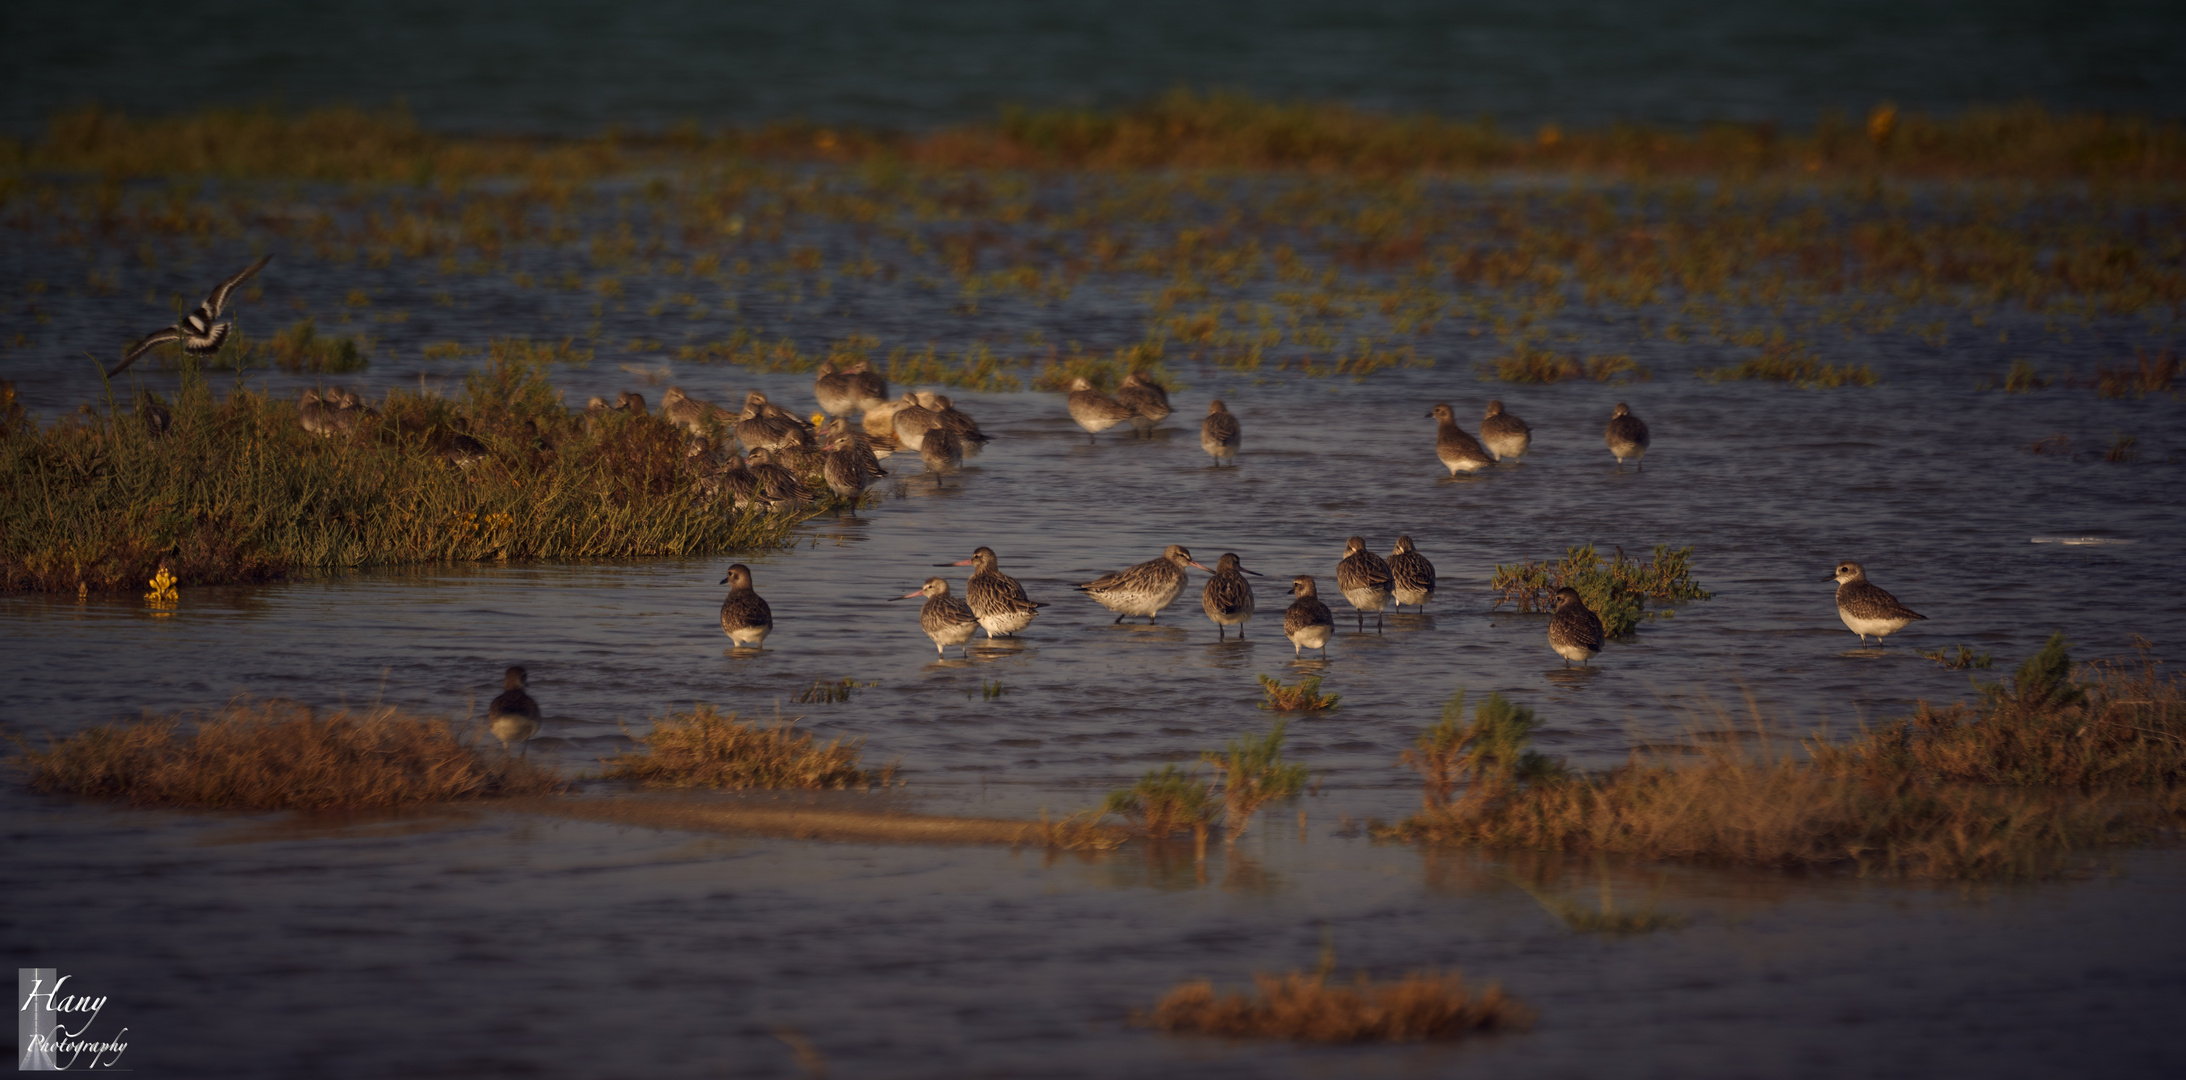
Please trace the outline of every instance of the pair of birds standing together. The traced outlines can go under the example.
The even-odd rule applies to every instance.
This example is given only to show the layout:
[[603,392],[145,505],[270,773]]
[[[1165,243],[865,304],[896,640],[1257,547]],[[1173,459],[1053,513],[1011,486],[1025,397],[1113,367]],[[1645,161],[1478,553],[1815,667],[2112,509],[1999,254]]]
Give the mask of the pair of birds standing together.
[[[1436,404],[1428,415],[1438,422],[1436,447],[1438,458],[1454,477],[1461,472],[1470,473],[1500,462],[1505,457],[1521,457],[1530,449],[1531,429],[1522,419],[1505,411],[1502,401],[1490,401],[1477,438],[1460,428],[1448,403]],[[1604,441],[1620,468],[1627,459],[1640,463],[1652,439],[1647,425],[1630,411],[1628,404],[1617,403],[1604,433]]]
[[[947,646],[966,647],[978,629],[985,628],[990,638],[1013,635],[1026,627],[1044,605],[1031,601],[1018,581],[1000,571],[995,551],[982,545],[967,559],[939,565],[973,567],[963,601],[952,596],[946,579],[930,576],[919,589],[892,599],[927,598],[920,615],[921,626],[943,656]],[[735,563],[720,583],[731,587],[720,609],[720,625],[735,647],[759,649],[774,626],[770,605],[755,592],[749,567]]]

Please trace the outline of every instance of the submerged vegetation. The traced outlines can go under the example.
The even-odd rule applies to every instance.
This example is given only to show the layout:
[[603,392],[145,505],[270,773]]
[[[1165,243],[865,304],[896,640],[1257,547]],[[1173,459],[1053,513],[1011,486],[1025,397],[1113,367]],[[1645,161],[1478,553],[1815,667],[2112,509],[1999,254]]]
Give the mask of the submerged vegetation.
[[1164,1031],[1238,1038],[1266,1038],[1321,1043],[1399,1042],[1453,1039],[1476,1033],[1527,1030],[1535,1019],[1531,1010],[1493,984],[1473,990],[1455,973],[1416,972],[1396,980],[1378,981],[1361,972],[1352,984],[1331,983],[1326,963],[1320,971],[1254,975],[1255,994],[1220,995],[1211,981],[1190,981],[1176,987],[1150,1012],[1133,1016],[1135,1024]]
[[1264,736],[1234,739],[1221,751],[1204,751],[1200,763],[1214,767],[1214,782],[1172,763],[1146,773],[1133,787],[1110,793],[1099,813],[1121,816],[1133,834],[1158,841],[1188,830],[1203,839],[1207,828],[1219,819],[1226,822],[1229,838],[1233,841],[1242,834],[1253,815],[1267,802],[1294,797],[1303,792],[1309,772],[1304,766],[1283,761],[1281,750],[1285,724],[1279,720]]
[[458,737],[447,721],[410,715],[388,708],[320,715],[305,705],[271,701],[233,704],[204,717],[172,716],[98,726],[37,749],[26,747],[15,761],[33,790],[114,799],[141,806],[247,810],[321,810],[387,808],[455,800],[554,793],[565,784],[550,771],[494,747]]
[[648,734],[633,737],[639,747],[604,761],[603,777],[657,787],[739,789],[846,789],[885,786],[895,780],[895,764],[872,769],[861,766],[862,740],[835,739],[821,746],[814,735],[795,731],[790,720],[764,726],[702,705],[689,712],[657,718]]
[[1618,547],[1606,565],[1591,544],[1570,548],[1554,565],[1530,559],[1511,566],[1498,565],[1488,587],[1503,594],[1495,606],[1511,603],[1520,614],[1544,611],[1559,588],[1573,587],[1612,638],[1632,635],[1642,619],[1671,617],[1673,610],[1645,611],[1648,602],[1705,601],[1712,595],[1690,579],[1691,546],[1674,548],[1656,544],[1648,561],[1631,560]]
[[1260,707],[1268,711],[1325,711],[1338,709],[1341,695],[1318,693],[1323,677],[1315,676],[1301,678],[1296,684],[1288,684],[1265,674],[1257,676],[1265,698]]

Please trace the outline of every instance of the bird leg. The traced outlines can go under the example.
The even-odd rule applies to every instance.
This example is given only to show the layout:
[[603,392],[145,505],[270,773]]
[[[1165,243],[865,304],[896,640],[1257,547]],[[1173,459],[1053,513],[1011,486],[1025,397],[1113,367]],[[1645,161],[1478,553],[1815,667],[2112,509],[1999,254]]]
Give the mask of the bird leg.
[[1120,624],[1127,616],[1124,614],[1119,614],[1112,623],[1112,625]]

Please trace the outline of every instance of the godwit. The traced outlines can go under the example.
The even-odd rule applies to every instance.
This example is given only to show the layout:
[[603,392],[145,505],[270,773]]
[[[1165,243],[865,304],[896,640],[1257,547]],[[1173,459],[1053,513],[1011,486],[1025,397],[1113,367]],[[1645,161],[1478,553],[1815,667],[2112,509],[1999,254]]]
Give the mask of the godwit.
[[1480,441],[1498,462],[1505,457],[1521,457],[1529,449],[1531,429],[1523,420],[1504,411],[1503,403],[1496,399],[1488,404],[1485,417],[1480,428]]
[[263,268],[271,258],[269,253],[215,287],[204,300],[175,325],[145,335],[128,348],[120,362],[105,374],[110,379],[129,367],[141,355],[159,344],[180,341],[186,353],[201,356],[217,352],[232,329],[232,322],[216,322],[232,290]]
[[1471,472],[1493,464],[1494,460],[1473,436],[1459,428],[1449,405],[1436,404],[1428,415],[1438,421],[1436,446],[1438,459],[1449,469],[1452,476],[1460,472]]
[[951,399],[947,396],[927,391],[919,391],[917,396],[922,408],[933,413],[943,427],[955,433],[960,438],[966,454],[975,454],[992,438],[980,429],[976,421],[966,413],[955,408]]
[[540,726],[540,708],[526,691],[528,676],[525,667],[513,666],[505,670],[504,691],[492,700],[487,711],[490,731],[504,743],[505,749],[515,744],[525,742],[535,736]]
[[1883,638],[1916,620],[1924,621],[1926,617],[1902,605],[1893,595],[1868,581],[1861,565],[1855,562],[1842,562],[1829,579],[1840,583],[1835,595],[1838,611],[1845,625],[1859,635],[1863,647],[1867,635],[1875,636],[1880,647]]
[[803,446],[809,443],[810,433],[801,421],[766,415],[763,403],[748,402],[734,425],[736,436],[747,452],[760,449],[791,446]]
[[1636,467],[1643,468],[1642,460],[1651,440],[1647,425],[1631,413],[1627,404],[1619,402],[1615,407],[1605,430],[1605,443],[1616,459],[1620,469],[1626,458],[1630,458],[1636,463]]
[[815,396],[822,409],[831,415],[845,417],[849,412],[870,410],[886,402],[888,398],[887,379],[870,371],[867,362],[860,361],[838,371],[831,363],[822,362],[815,380]]
[[990,547],[980,546],[965,560],[943,565],[973,567],[966,589],[966,600],[981,626],[985,627],[990,637],[1015,635],[1029,624],[1043,605],[1030,601],[1019,581],[999,571],[997,555]]
[[948,583],[940,577],[929,577],[920,589],[892,599],[906,599],[919,596],[928,597],[920,611],[920,627],[937,646],[937,655],[945,656],[945,647],[952,645],[959,646],[968,659],[968,643],[981,625],[970,607],[950,595]]
[[757,484],[761,498],[769,510],[796,510],[812,500],[812,493],[807,485],[792,471],[773,461],[771,450],[753,450],[749,457],[749,469]]
[[1105,394],[1094,389],[1090,380],[1081,376],[1072,381],[1068,397],[1068,411],[1071,418],[1089,433],[1089,442],[1098,441],[1093,438],[1098,433],[1134,417],[1135,411]]
[[900,445],[913,451],[921,450],[926,434],[942,427],[942,422],[937,414],[921,405],[916,393],[907,391],[894,411],[891,420],[895,441]]
[[1108,609],[1118,613],[1115,624],[1127,617],[1142,615],[1148,617],[1150,626],[1158,621],[1158,613],[1178,596],[1189,579],[1184,568],[1209,569],[1194,561],[1188,549],[1180,545],[1169,545],[1160,557],[1114,572],[1075,587]]
[[670,386],[662,397],[661,417],[685,428],[693,435],[705,434],[710,426],[727,421],[730,415],[724,410],[707,402],[689,397],[681,388]]
[[1202,421],[1201,442],[1203,450],[1213,457],[1218,467],[1226,461],[1233,465],[1236,454],[1241,442],[1241,431],[1238,419],[1227,410],[1223,400],[1209,401],[1207,417]]
[[936,426],[926,432],[920,440],[919,453],[926,472],[938,474],[953,472],[961,468],[964,455],[964,445],[956,432],[944,426]]
[[1548,628],[1548,639],[1552,648],[1568,663],[1577,660],[1583,664],[1601,651],[1605,638],[1604,628],[1599,618],[1587,607],[1577,591],[1569,587],[1558,588],[1554,596],[1555,609]]
[[1123,379],[1116,396],[1118,403],[1132,411],[1131,421],[1139,436],[1147,436],[1156,425],[1170,415],[1172,411],[1165,388],[1143,371],[1133,371]]
[[1355,535],[1346,541],[1345,552],[1337,567],[1336,578],[1340,593],[1354,606],[1358,619],[1358,630],[1363,633],[1363,616],[1368,610],[1377,613],[1377,631],[1381,629],[1381,613],[1391,597],[1392,575],[1389,564],[1366,549],[1364,539]]
[[1392,580],[1391,595],[1401,614],[1402,605],[1411,604],[1423,608],[1433,596],[1436,585],[1435,569],[1429,560],[1418,553],[1409,535],[1399,535],[1388,562]]
[[1226,640],[1226,627],[1233,625],[1239,626],[1241,641],[1245,638],[1244,624],[1254,615],[1255,597],[1245,575],[1261,576],[1242,567],[1239,557],[1233,553],[1226,553],[1219,558],[1215,571],[1202,590],[1202,609],[1218,627],[1218,640]]
[[339,408],[325,403],[317,390],[308,388],[302,391],[298,406],[300,426],[309,433],[329,438],[342,428],[336,418]]
[[720,625],[735,646],[759,649],[772,628],[773,623],[770,606],[754,591],[749,569],[743,563],[730,566],[721,584],[731,586],[720,610]]
[[1296,598],[1285,611],[1284,634],[1294,645],[1294,658],[1301,657],[1303,648],[1318,648],[1325,659],[1327,645],[1333,634],[1333,616],[1329,608],[1318,599],[1315,582],[1311,576],[1299,575],[1294,579],[1291,591]]

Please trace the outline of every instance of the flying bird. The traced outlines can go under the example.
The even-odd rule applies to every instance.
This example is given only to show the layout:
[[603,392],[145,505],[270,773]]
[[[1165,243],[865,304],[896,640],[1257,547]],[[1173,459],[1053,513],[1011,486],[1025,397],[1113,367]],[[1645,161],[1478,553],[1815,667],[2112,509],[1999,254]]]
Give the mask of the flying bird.
[[216,322],[232,290],[262,269],[271,260],[269,253],[213,288],[204,301],[174,326],[152,332],[131,345],[119,364],[105,374],[110,379],[125,370],[140,356],[159,344],[180,341],[188,354],[200,356],[217,352],[232,329],[232,322]]

